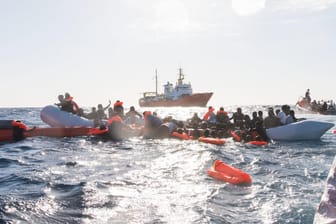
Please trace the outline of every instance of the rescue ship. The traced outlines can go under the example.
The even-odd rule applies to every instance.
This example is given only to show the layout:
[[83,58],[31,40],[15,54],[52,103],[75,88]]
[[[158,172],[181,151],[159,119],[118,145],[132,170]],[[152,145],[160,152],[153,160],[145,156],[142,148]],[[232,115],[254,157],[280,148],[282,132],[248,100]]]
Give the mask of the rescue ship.
[[164,86],[164,94],[158,94],[157,87],[157,70],[155,78],[156,82],[156,92],[144,92],[143,97],[139,99],[139,103],[140,107],[200,107],[205,107],[213,94],[212,92],[198,93],[193,93],[193,91],[190,83],[183,83],[184,75],[181,68],[179,68],[179,72],[177,82],[174,87],[172,83],[168,82]]

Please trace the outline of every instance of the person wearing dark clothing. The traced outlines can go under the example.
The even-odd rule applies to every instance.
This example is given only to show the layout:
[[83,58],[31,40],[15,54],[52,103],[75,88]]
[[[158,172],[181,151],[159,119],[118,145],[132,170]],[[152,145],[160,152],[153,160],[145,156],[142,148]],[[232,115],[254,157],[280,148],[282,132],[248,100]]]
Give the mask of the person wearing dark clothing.
[[251,119],[252,124],[252,128],[255,128],[256,127],[256,123],[261,120],[259,119],[258,114],[256,111],[253,111],[252,114],[252,121]]
[[75,113],[74,110],[73,106],[71,102],[71,101],[65,99],[63,95],[59,95],[58,97],[59,103],[56,103],[57,106],[63,111],[65,111],[71,113]]
[[234,113],[233,114],[231,118],[229,119],[231,120],[233,119],[234,126],[237,128],[244,129],[244,114],[242,113],[242,109],[239,107],[238,107],[236,112]]
[[155,115],[149,111],[145,111],[143,112],[144,118],[144,132],[145,130],[144,137],[147,138],[156,138],[158,133],[157,132],[159,128],[163,123],[162,119]]
[[217,129],[224,130],[224,133],[231,127],[230,118],[229,119],[228,114],[226,111],[225,112],[223,107],[220,107],[219,111],[217,111],[216,116],[216,127]]
[[253,124],[251,119],[249,115],[245,114],[247,115],[244,115],[244,126],[245,130],[251,130],[253,128]]
[[275,115],[273,108],[269,108],[268,111],[268,116],[266,117],[265,118],[263,122],[264,126],[266,129],[274,127],[280,126],[281,124],[279,117]]
[[78,114],[79,110],[79,108],[78,104],[74,101],[72,96],[68,93],[66,92],[64,96],[64,99],[66,102],[67,111],[72,113],[74,114]]
[[305,94],[305,99],[308,105],[309,104],[311,103],[310,90],[311,89],[307,89],[306,93]]
[[259,109],[258,114],[259,121],[263,122],[263,111],[260,110]]
[[188,119],[188,125],[192,127],[193,128],[198,128],[200,125],[202,121],[202,120],[198,115],[196,112],[194,113],[192,118]]

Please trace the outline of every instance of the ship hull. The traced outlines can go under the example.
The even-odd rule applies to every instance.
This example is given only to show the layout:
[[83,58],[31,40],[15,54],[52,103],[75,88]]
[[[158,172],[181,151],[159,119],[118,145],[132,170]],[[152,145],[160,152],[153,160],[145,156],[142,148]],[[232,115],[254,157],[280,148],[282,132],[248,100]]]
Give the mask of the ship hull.
[[197,93],[190,95],[181,96],[181,97],[175,100],[163,99],[156,99],[150,98],[152,99],[140,98],[139,103],[140,107],[205,107],[212,96],[214,94],[211,92],[207,93]]

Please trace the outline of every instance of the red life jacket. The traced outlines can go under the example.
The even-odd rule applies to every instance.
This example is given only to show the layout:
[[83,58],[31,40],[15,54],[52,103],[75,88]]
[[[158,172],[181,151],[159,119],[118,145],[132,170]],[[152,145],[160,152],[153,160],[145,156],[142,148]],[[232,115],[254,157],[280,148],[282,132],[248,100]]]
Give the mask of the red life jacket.
[[109,126],[111,124],[114,122],[118,122],[122,123],[123,122],[122,118],[118,115],[116,115],[112,117],[108,120],[107,124],[108,122]]

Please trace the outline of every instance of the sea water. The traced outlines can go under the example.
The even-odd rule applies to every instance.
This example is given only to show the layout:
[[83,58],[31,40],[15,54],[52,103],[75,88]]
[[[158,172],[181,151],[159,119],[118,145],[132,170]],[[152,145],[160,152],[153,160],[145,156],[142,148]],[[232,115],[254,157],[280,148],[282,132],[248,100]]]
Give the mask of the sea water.
[[[49,137],[34,137],[12,143],[0,144],[0,223],[301,223],[305,224],[313,222],[315,212],[324,189],[327,176],[335,154],[336,136],[330,130],[318,141],[275,142],[263,147],[249,146],[233,142],[230,138],[223,147],[194,141],[183,141],[175,139],[144,139],[140,137],[132,138],[120,142],[106,141],[92,137],[53,138]],[[215,159],[219,159],[250,174],[252,178],[252,186],[238,186],[213,179],[207,175],[207,169],[210,168]],[[47,127],[39,118],[41,108],[0,108],[0,119],[13,119],[20,120],[29,126]],[[159,116],[172,116],[177,119],[185,120],[197,112],[201,116],[206,112],[207,108],[145,108],[157,112]],[[297,114],[297,117],[303,117],[336,123],[336,116],[310,115]],[[266,117],[267,106],[242,106],[243,112],[251,115],[253,111],[262,110]],[[224,108],[232,114],[235,110],[236,106],[228,106]]]

